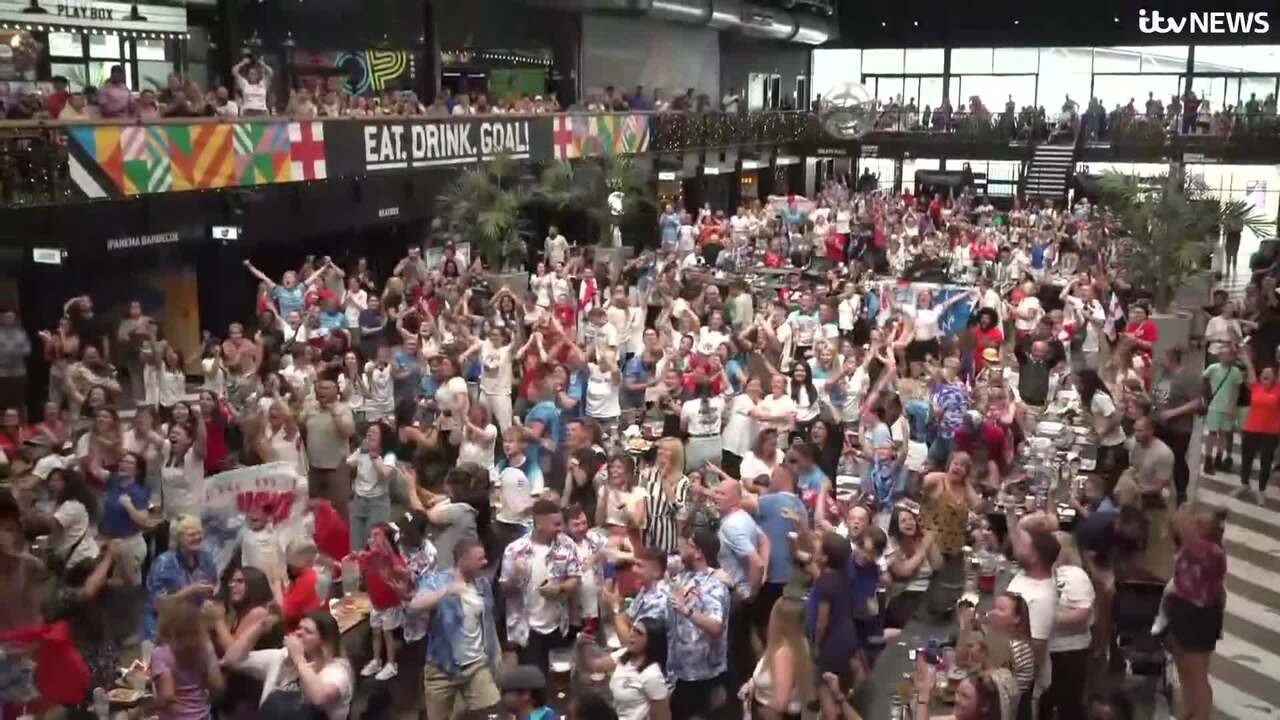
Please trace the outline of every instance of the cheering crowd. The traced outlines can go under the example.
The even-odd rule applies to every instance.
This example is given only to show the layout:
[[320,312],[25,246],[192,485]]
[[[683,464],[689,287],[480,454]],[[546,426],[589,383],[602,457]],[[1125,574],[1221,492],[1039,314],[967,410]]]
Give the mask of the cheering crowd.
[[[133,656],[154,690],[151,706],[161,718],[349,716],[358,687],[377,688],[408,672],[429,719],[502,707],[519,718],[650,718],[858,718],[865,687],[884,695],[904,672],[914,680],[896,694],[923,719],[947,709],[957,720],[1131,719],[1116,636],[1116,587],[1137,580],[1163,588],[1158,621],[1180,678],[1179,718],[1210,718],[1209,661],[1221,630],[1225,600],[1221,515],[1188,499],[1187,453],[1196,413],[1205,412],[1205,474],[1226,466],[1237,431],[1247,466],[1259,458],[1258,488],[1240,490],[1262,498],[1280,431],[1280,390],[1265,342],[1239,353],[1245,335],[1278,319],[1275,292],[1252,293],[1243,311],[1219,298],[1203,377],[1178,347],[1159,354],[1150,308],[1110,259],[1119,229],[1103,207],[994,207],[983,198],[855,192],[837,181],[815,199],[774,198],[730,211],[663,207],[655,231],[656,247],[620,264],[570,242],[554,226],[532,255],[527,287],[503,285],[451,244],[433,267],[416,244],[393,269],[315,257],[275,278],[244,261],[259,284],[255,315],[205,343],[200,359],[185,359],[138,302],[110,325],[87,295],[69,300],[58,327],[28,334],[11,311],[0,315],[1,444],[7,481],[0,497],[0,692],[4,719],[56,705],[96,710]],[[1094,468],[1057,503],[1025,491],[1039,419],[1068,396],[1098,445]],[[215,551],[206,483],[260,466],[296,478],[292,499],[239,498],[229,552]],[[367,596],[368,662],[353,668],[339,609],[355,595]],[[919,623],[942,623],[946,650],[912,647],[913,664],[876,672]],[[29,353],[49,361],[47,403],[31,417],[21,407]],[[80,683],[35,672],[61,638],[87,666]],[[974,591],[977,565],[1002,568],[998,585]],[[567,681],[570,707],[546,707]]]

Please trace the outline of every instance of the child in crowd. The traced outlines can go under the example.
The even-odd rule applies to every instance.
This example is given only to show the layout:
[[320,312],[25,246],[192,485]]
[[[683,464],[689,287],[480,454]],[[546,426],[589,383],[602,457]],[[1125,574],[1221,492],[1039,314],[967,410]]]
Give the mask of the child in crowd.
[[394,632],[404,624],[403,600],[410,589],[410,576],[407,564],[396,550],[397,533],[388,523],[378,523],[371,528],[368,535],[368,548],[356,555],[372,607],[370,622],[372,641],[372,658],[361,671],[361,675],[381,681],[389,680],[399,674],[395,660],[398,643]]
[[193,720],[210,717],[210,695],[220,693],[225,685],[225,680],[204,619],[198,605],[184,602],[171,602],[161,605],[158,636],[160,643],[152,652],[149,667],[149,675],[155,685],[156,703],[159,720]]

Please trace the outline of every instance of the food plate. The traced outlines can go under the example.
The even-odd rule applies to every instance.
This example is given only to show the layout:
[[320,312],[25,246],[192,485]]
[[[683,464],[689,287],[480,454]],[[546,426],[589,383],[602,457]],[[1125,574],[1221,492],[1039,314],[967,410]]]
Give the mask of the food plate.
[[124,705],[130,705],[135,704],[147,696],[144,692],[131,688],[118,688],[111,689],[107,694],[108,702]]

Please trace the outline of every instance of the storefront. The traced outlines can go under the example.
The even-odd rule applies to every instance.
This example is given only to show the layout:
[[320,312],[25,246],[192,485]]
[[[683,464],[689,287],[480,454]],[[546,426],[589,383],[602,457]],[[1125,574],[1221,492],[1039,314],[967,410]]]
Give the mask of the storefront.
[[0,63],[0,79],[14,83],[46,81],[55,76],[66,76],[72,89],[101,86],[114,65],[124,66],[127,85],[132,89],[164,89],[168,74],[181,69],[188,37],[187,10],[185,6],[79,0],[0,0],[0,38],[13,47],[22,47],[34,55],[33,60],[10,68]]

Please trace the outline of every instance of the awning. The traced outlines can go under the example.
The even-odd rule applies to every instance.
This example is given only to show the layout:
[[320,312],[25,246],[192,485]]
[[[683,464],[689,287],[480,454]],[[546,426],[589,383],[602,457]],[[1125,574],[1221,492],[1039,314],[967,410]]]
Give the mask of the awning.
[[94,34],[113,34],[129,37],[164,39],[180,39],[188,37],[187,12],[185,5],[160,5],[92,0],[0,0],[0,28],[42,32],[47,31],[76,32]]

